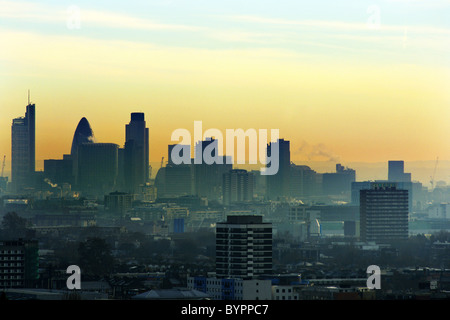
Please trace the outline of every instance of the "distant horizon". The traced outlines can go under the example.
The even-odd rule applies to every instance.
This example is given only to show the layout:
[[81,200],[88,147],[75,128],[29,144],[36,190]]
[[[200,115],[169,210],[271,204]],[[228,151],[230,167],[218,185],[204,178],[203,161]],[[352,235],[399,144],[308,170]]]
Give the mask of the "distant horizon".
[[[350,162],[316,161],[290,160],[297,165],[305,165],[319,173],[330,173],[335,172],[335,165],[339,163],[346,167],[356,170],[356,181],[381,180],[387,180],[388,174],[388,161],[393,160],[402,160],[400,159],[390,159],[385,161],[371,162],[360,162],[362,161]],[[418,160],[414,161],[405,161],[405,172],[411,172],[412,176],[412,181],[418,181],[425,187],[430,187],[430,179],[434,171],[436,160]],[[436,170],[435,182],[443,181],[450,186],[450,160],[439,160]],[[233,164],[233,168],[252,170],[259,170],[260,164],[253,165],[247,164],[242,165],[238,164]],[[149,161],[152,168],[152,177],[153,179],[160,168],[160,161]],[[8,176],[11,180],[10,161],[6,160],[5,165],[4,176]],[[36,161],[36,171],[43,171],[43,164],[45,159],[40,159]],[[164,166],[167,166],[167,159],[165,155]],[[51,158],[54,159],[62,159],[62,155],[61,158]],[[423,165],[420,167],[416,166]]]

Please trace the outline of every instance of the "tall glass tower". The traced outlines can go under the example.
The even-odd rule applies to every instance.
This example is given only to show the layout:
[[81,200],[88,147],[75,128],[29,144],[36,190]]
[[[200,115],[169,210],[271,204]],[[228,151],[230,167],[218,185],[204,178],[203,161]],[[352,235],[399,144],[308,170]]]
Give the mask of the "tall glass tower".
[[72,174],[75,180],[75,184],[79,183],[78,182],[78,148],[83,144],[96,143],[96,139],[93,131],[87,119],[84,116],[79,122],[76,128],[73,138],[71,148],[71,152],[70,157],[73,163]]
[[145,117],[144,113],[136,112],[131,114],[131,120],[126,126],[126,135],[124,159],[124,163],[125,167],[124,170],[126,186],[129,192],[135,192],[138,190],[139,186],[145,184],[149,179],[149,140],[148,142],[149,131],[146,127]]
[[35,104],[31,104],[28,97],[28,104],[26,107],[26,111],[25,116],[13,119],[11,130],[11,169],[12,187],[14,192],[19,193],[25,188],[33,183],[33,175],[35,171]]

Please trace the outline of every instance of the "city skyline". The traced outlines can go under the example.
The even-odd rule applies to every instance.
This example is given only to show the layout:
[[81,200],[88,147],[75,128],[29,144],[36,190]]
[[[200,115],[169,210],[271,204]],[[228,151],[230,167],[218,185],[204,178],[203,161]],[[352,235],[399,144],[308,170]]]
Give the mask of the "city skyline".
[[152,0],[106,1],[0,0],[0,153],[2,169],[0,183],[0,300],[153,300],[159,309],[179,315],[229,315],[278,317],[288,314],[283,301],[296,309],[306,300],[450,300],[450,103],[450,0],[299,0]]
[[[291,160],[303,163],[319,161],[349,165],[354,162],[385,163],[389,160],[431,161],[430,177],[437,156],[441,165],[450,159],[448,144],[449,93],[445,86],[449,79],[448,40],[450,32],[445,16],[447,5],[445,1],[392,1],[347,1],[339,7],[328,1],[306,5],[286,1],[283,5],[270,2],[240,4],[231,1],[226,10],[215,2],[189,4],[176,1],[161,1],[150,4],[129,4],[125,7],[110,4],[78,2],[80,28],[75,24],[70,28],[74,12],[70,3],[52,4],[46,0],[38,3],[1,1],[3,22],[0,33],[6,48],[0,55],[1,66],[0,85],[4,94],[0,96],[1,116],[0,153],[7,156],[5,173],[9,173],[11,154],[11,119],[21,116],[27,100],[27,90],[31,90],[31,102],[36,104],[36,160],[58,159],[69,152],[76,124],[83,117],[88,118],[99,142],[123,145],[125,141],[125,126],[131,112],[145,112],[149,133],[150,163],[158,163],[167,153],[171,132],[178,128],[191,129],[193,121],[202,120],[205,128],[280,129],[280,137],[291,141]],[[448,168],[440,167],[436,175],[449,182]]]
[[[438,158],[438,159],[426,161],[413,161],[406,165],[412,173],[414,181],[421,181],[426,187],[429,182],[431,175],[437,171],[434,178],[435,183],[441,181],[448,183],[450,175],[450,161],[443,160]],[[346,166],[356,168],[358,172],[358,180],[388,180],[388,164],[393,161],[396,162],[405,160],[390,160],[375,162],[345,162]],[[324,161],[290,159],[296,164],[307,165],[321,173],[328,173],[334,171],[335,165],[343,163],[337,158],[331,158]],[[262,166],[261,164],[249,164],[246,157],[246,164],[238,164],[235,159],[232,164],[235,169],[259,170]],[[36,171],[42,171],[44,168],[44,160],[62,159],[67,153],[64,153],[56,157],[45,159],[36,159]],[[152,178],[154,178],[160,167],[160,161],[150,161],[149,163],[152,168]],[[100,143],[113,143],[123,148],[125,147],[125,142],[114,142],[96,141]],[[7,166],[4,171],[4,176],[9,176],[11,181],[11,172],[8,168],[9,162],[5,161]],[[165,158],[164,167],[169,161],[167,150],[161,155]],[[68,155],[73,147],[73,140],[70,145]],[[88,121],[84,116],[79,122]],[[247,153],[249,146],[247,142],[246,147]],[[440,166],[437,172],[438,163]]]

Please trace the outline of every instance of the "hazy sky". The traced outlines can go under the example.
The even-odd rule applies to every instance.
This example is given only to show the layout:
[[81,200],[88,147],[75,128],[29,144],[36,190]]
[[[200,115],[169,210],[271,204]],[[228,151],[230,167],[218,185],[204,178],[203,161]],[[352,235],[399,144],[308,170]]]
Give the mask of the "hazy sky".
[[37,113],[36,138],[36,159],[59,158],[69,152],[75,128],[82,116],[88,119],[99,142],[112,142],[124,146],[125,124],[129,122],[131,112],[144,112],[150,132],[150,160],[156,162],[165,156],[172,132],[179,127],[193,130],[193,120],[203,120],[203,128],[279,129],[280,137],[291,140],[291,155],[294,160],[337,160],[343,163],[355,161],[419,160],[450,159],[449,139],[450,135],[450,0],[389,0],[271,1],[159,0],[153,1],[0,1],[0,154],[10,160],[11,123],[13,118],[25,115],[28,88]]

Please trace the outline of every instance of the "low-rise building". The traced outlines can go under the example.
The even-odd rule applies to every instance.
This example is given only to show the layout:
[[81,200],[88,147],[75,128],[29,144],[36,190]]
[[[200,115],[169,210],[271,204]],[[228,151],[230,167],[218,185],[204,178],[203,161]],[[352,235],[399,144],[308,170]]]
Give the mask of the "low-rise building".
[[38,279],[39,275],[38,271],[39,267],[38,242],[34,240],[25,240],[19,239],[17,240],[0,241],[0,288],[20,288],[31,287],[36,280]]
[[272,292],[271,294],[272,289],[271,280],[252,279],[246,280],[238,278],[218,278],[196,277],[188,277],[187,282],[188,289],[195,289],[206,293],[211,296],[212,299],[217,300],[271,300]]

